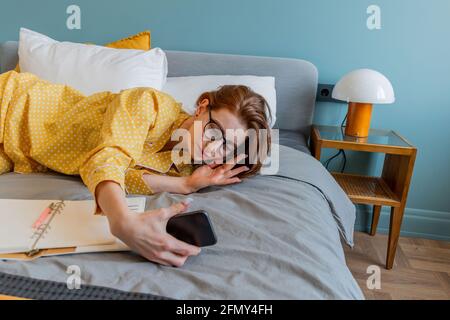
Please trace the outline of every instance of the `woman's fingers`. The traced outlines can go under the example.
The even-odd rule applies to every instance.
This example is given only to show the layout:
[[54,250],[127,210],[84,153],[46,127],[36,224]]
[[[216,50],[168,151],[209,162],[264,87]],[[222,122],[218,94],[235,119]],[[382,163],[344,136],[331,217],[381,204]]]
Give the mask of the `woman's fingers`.
[[222,185],[227,185],[234,184],[242,182],[242,180],[237,177],[233,177],[235,178],[229,178],[224,180],[221,184]]
[[[186,257],[199,254],[201,250],[200,248],[189,244],[179,240],[169,234],[166,234],[163,241],[163,252],[167,252],[184,257]],[[185,211],[193,200],[191,197],[186,199],[167,208],[160,209],[160,213],[164,221],[167,221],[171,218]]]
[[169,251],[165,251],[160,253],[157,260],[161,263],[165,265],[176,266],[174,267],[179,267],[183,266],[186,261],[188,257],[189,256],[185,256],[179,255]]
[[167,221],[172,217],[185,211],[193,200],[190,198],[186,199],[167,208],[151,210],[139,215],[131,215],[126,217],[129,228],[126,233],[116,235],[129,246],[132,250],[137,252],[149,260],[163,265],[167,265],[179,267],[183,265],[188,257],[194,255],[198,255],[201,250],[197,247],[181,241],[168,234],[166,229]]
[[180,267],[184,264],[189,256],[198,255],[201,250],[200,248],[186,243],[179,240],[168,234],[164,240],[163,249],[157,253],[156,253],[154,258],[149,260],[165,265],[171,266]]
[[241,173],[249,170],[249,168],[245,166],[241,167],[231,170],[230,171],[226,173],[226,177],[229,178],[239,175]]
[[167,208],[163,208],[159,209],[159,212],[163,220],[167,221],[174,216],[183,212],[186,211],[192,201],[193,201],[192,198],[188,198],[178,203],[176,203],[171,206]]
[[198,255],[201,251],[202,250],[198,247],[179,240],[172,236],[168,234],[166,240],[166,247],[167,251],[171,251],[172,252],[183,256],[187,256]]
[[226,186],[226,185],[238,183],[242,182],[242,180],[237,177],[233,177],[235,178],[230,178],[222,180],[218,185]]

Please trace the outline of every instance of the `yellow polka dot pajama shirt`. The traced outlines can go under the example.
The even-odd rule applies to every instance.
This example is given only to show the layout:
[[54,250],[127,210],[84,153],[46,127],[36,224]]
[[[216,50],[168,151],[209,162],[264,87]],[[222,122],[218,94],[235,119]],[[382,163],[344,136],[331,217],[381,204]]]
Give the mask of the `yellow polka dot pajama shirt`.
[[[168,95],[151,88],[140,88],[125,90],[117,94],[106,92],[95,94],[87,97],[71,87],[50,83],[28,73],[19,73],[12,71],[0,75],[0,174],[12,171],[20,173],[46,172],[50,170],[69,175],[79,175],[94,196],[96,187],[100,182],[108,180],[116,182],[129,194],[151,194],[152,191],[142,178],[143,174],[166,174],[176,176],[192,174],[192,166],[172,162],[170,151],[160,152],[171,136],[172,132],[182,124],[189,116],[181,110],[180,104]],[[96,213],[100,213],[102,209],[96,204]]]

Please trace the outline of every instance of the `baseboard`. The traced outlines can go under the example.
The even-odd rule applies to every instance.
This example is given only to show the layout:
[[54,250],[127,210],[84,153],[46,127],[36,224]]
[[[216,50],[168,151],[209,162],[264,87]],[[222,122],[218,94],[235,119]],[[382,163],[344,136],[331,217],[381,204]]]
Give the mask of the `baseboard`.
[[[411,208],[407,208],[405,211],[404,217],[401,229],[401,236],[424,238],[428,239],[450,241],[450,212],[435,211]],[[371,208],[367,206],[357,206],[357,212],[356,217],[355,230],[360,231],[368,232],[370,229],[372,214]],[[383,207],[381,213],[379,222],[377,232],[387,234],[389,230],[390,207]]]

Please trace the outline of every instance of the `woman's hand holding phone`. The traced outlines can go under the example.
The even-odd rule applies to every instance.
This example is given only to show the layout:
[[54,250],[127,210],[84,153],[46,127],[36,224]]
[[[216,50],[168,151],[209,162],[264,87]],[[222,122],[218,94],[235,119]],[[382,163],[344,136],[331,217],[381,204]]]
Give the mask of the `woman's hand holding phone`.
[[118,225],[111,224],[111,230],[113,234],[123,241],[134,251],[138,253],[148,260],[164,265],[180,267],[185,263],[189,256],[194,256],[199,254],[201,250],[200,248],[181,241],[175,238],[166,232],[167,221],[174,216],[185,211],[189,206],[189,201],[184,201],[173,205],[171,207],[152,210],[139,214],[131,213],[123,216]]

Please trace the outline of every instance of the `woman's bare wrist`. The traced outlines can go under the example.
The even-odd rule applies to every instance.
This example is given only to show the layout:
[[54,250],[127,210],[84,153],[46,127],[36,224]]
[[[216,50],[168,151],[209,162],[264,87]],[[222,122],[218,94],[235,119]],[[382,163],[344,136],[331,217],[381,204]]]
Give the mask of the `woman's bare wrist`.
[[182,177],[180,178],[182,182],[182,186],[183,194],[189,194],[197,191],[194,187],[192,181],[191,176],[185,176],[187,177]]
[[115,233],[120,232],[120,230],[126,222],[129,215],[130,215],[130,211],[126,202],[125,194],[119,184],[115,182],[111,181],[103,181],[97,186],[96,191],[97,200],[102,210],[107,217],[110,225],[111,232],[115,235]]
[[143,178],[145,182],[151,190],[155,193],[165,192],[169,192],[183,194],[189,194],[196,191],[193,187],[190,177],[175,177],[169,176],[148,174],[144,174]]

